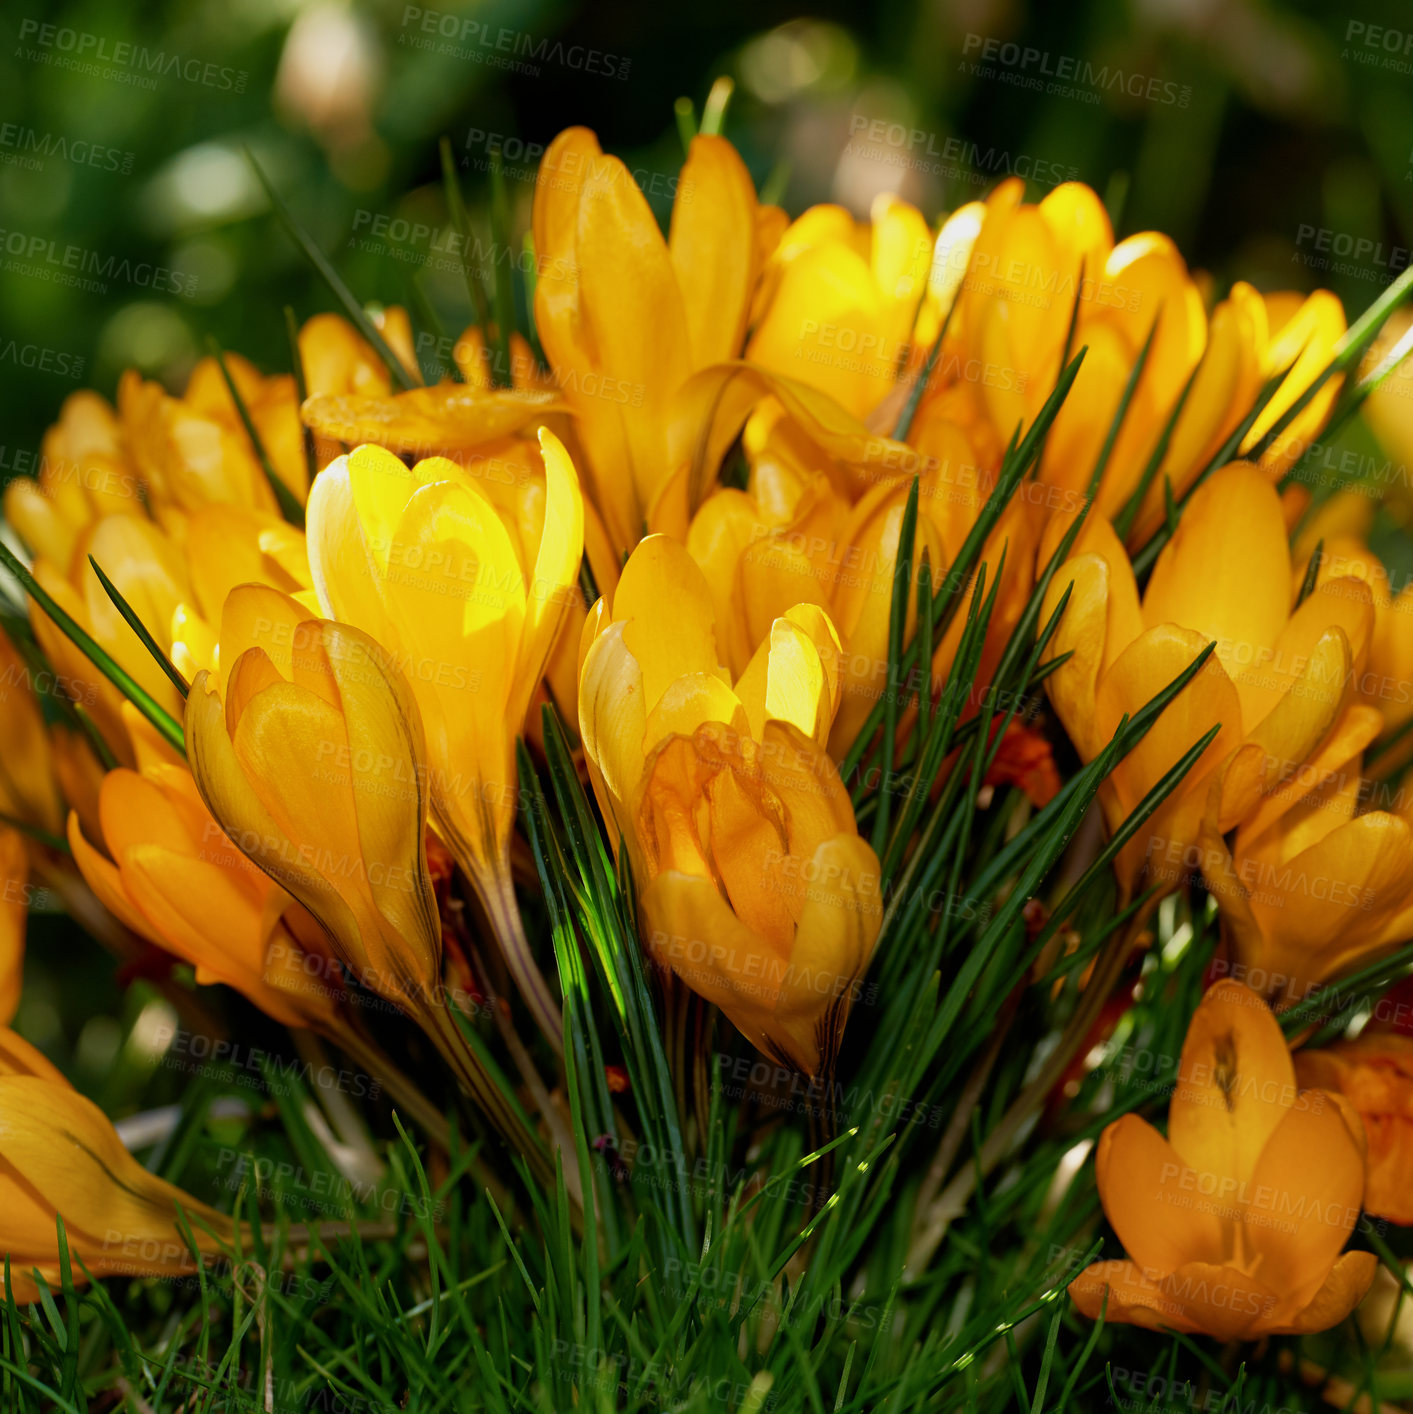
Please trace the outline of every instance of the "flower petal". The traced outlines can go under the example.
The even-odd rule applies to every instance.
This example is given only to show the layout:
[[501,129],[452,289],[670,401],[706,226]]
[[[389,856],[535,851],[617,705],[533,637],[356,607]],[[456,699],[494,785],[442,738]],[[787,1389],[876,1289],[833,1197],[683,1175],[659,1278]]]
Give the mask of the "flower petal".
[[1217,1186],[1248,1184],[1268,1141],[1293,1106],[1297,1092],[1292,1061],[1282,1029],[1267,1005],[1255,992],[1235,981],[1224,978],[1209,989],[1195,1012],[1182,1050],[1178,1078],[1169,1112],[1168,1134],[1172,1146],[1202,1179]]

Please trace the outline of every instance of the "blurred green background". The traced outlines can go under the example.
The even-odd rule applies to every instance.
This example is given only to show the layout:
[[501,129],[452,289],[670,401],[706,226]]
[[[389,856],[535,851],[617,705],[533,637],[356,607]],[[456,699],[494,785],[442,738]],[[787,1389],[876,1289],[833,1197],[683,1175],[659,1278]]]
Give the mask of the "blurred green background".
[[[774,173],[790,209],[832,198],[864,211],[877,190],[900,190],[933,217],[981,191],[1007,169],[1036,174],[1032,195],[1074,174],[1104,193],[1123,231],[1166,229],[1219,284],[1244,276],[1267,288],[1329,284],[1359,309],[1395,274],[1413,232],[1413,12],[1396,0],[1350,6],[1189,0],[1027,6],[1015,0],[892,0],[801,9],[764,0],[697,7],[636,3],[429,4],[195,0],[137,6],[104,0],[52,5],[23,0],[8,8],[0,60],[0,360],[5,475],[24,465],[66,392],[87,383],[109,393],[129,363],[178,387],[208,334],[276,369],[287,361],[281,306],[307,314],[331,302],[270,216],[240,152],[255,151],[361,298],[406,303],[412,279],[452,335],[470,315],[461,281],[430,236],[400,241],[370,235],[380,218],[445,225],[436,142],[449,135],[474,205],[485,212],[489,146],[504,143],[517,222],[528,224],[533,151],[569,123],[587,123],[632,165],[664,214],[681,153],[671,106],[680,94],[700,101],[721,73],[738,84],[726,125],[761,184]],[[1319,269],[1341,247],[1358,256]]]
[[[754,173],[792,212],[825,199],[865,212],[879,191],[900,191],[934,220],[1013,170],[1030,176],[1031,197],[1072,176],[1103,193],[1121,235],[1153,226],[1171,233],[1220,288],[1241,277],[1268,289],[1332,286],[1357,313],[1406,265],[1413,234],[1413,10],[1398,0],[1344,6],[1232,0],[1112,0],[1060,6],[1005,0],[906,0],[800,7],[763,0],[695,7],[658,3],[340,3],[336,0],[177,0],[140,6],[108,0],[7,5],[0,72],[0,480],[36,469],[42,434],[68,392],[90,385],[111,396],[121,369],[133,365],[179,389],[210,334],[274,372],[289,365],[282,306],[307,316],[334,303],[276,223],[241,153],[251,148],[361,299],[411,304],[420,329],[456,335],[472,315],[457,261],[447,256],[438,139],[449,137],[479,229],[489,234],[489,151],[504,149],[516,235],[528,229],[535,153],[567,124],[587,123],[627,161],[664,219],[682,153],[672,103],[686,94],[700,107],[714,79],[728,74],[737,84],[725,127]],[[55,916],[33,919],[23,1027],[40,1043],[69,1053],[79,1082],[99,1091],[142,1003],[129,993],[123,1022],[113,1019],[112,964]]]

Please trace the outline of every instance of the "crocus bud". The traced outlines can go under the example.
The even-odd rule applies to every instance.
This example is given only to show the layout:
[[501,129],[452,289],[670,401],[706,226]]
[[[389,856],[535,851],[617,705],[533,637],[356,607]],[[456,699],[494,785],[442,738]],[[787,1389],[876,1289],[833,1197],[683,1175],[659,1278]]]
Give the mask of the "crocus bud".
[[222,621],[222,686],[207,672],[199,673],[186,703],[186,732],[192,771],[206,805],[236,845],[322,923],[340,960],[367,986],[418,1015],[440,983],[440,928],[426,863],[423,833],[426,812],[421,721],[410,690],[385,649],[360,631],[336,622],[312,619],[292,600],[274,590],[245,586],[233,592]]
[[383,447],[363,446],[331,465],[316,480],[308,510],[309,551],[316,589],[324,613],[359,626],[388,647],[410,682],[426,728],[430,804],[436,828],[474,885],[492,921],[517,982],[551,1045],[563,1044],[557,1005],[534,964],[515,904],[508,857],[516,810],[515,742],[569,606],[580,598],[577,583],[584,533],[583,504],[575,469],[559,440],[543,429],[539,436],[546,486],[539,546],[522,547],[474,478],[446,457],[423,460],[410,469]]

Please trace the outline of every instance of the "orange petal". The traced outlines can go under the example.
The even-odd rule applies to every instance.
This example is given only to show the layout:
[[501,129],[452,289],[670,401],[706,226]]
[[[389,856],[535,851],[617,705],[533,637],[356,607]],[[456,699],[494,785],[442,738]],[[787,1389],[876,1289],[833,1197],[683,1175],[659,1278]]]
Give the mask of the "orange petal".
[[1233,980],[1223,979],[1208,990],[1193,1017],[1183,1047],[1176,1089],[1170,1106],[1168,1130],[1172,1146],[1202,1178],[1219,1189],[1248,1183],[1269,1139],[1293,1106],[1297,1092],[1293,1065],[1282,1029],[1267,1005],[1255,992]]

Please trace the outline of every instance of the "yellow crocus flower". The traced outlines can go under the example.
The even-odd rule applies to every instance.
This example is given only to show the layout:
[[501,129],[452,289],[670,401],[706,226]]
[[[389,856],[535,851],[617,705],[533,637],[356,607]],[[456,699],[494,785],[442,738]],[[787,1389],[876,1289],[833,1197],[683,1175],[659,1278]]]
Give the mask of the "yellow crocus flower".
[[603,813],[632,860],[647,948],[657,962],[722,1010],[759,1049],[812,1076],[829,1067],[881,924],[877,859],[857,832],[849,798],[824,747],[840,697],[838,641],[824,612],[805,604],[778,618],[736,684],[718,662],[713,605],[706,581],[686,551],[666,536],[651,536],[630,557],[611,603],[599,602],[588,622],[580,692],[580,729],[590,773]]
[[[1348,577],[1366,583],[1372,598],[1374,622],[1367,664],[1355,683],[1357,696],[1379,710],[1383,721],[1382,734],[1393,734],[1413,717],[1413,583],[1404,583],[1395,594],[1386,569],[1367,544],[1377,503],[1363,489],[1342,491],[1329,499],[1305,521],[1295,542],[1295,575],[1302,583],[1316,546],[1321,546],[1317,584]],[[1390,758],[1381,762],[1381,770],[1386,770],[1396,762]]]
[[889,394],[900,369],[910,363],[915,345],[932,336],[926,329],[913,330],[933,261],[933,237],[923,216],[911,205],[890,194],[881,194],[874,202],[869,225],[861,225],[842,207],[827,204],[810,208],[785,230],[762,278],[762,305],[745,354],[750,361],[823,391],[853,415],[865,419]]
[[422,831],[426,805],[421,722],[406,682],[383,648],[349,625],[313,619],[293,600],[272,590],[245,586],[235,592],[223,620],[220,676],[199,673],[186,702],[186,733],[191,770],[207,808],[238,847],[322,923],[339,958],[364,984],[422,1018],[440,981],[440,930],[428,876]]
[[1376,1025],[1365,1029],[1356,1039],[1340,1041],[1316,1050],[1303,1050],[1295,1055],[1296,1077],[1303,1087],[1316,1087],[1343,1095],[1357,1112],[1364,1127],[1368,1150],[1368,1172],[1363,1204],[1367,1213],[1404,1226],[1413,1225],[1413,1118],[1413,1038]]
[[[1092,760],[1110,740],[1123,716],[1133,714],[1192,663],[1209,642],[1217,643],[1213,656],[1107,779],[1099,795],[1111,827],[1119,825],[1175,762],[1211,727],[1220,723],[1220,734],[1117,861],[1121,883],[1131,893],[1144,873],[1172,883],[1195,867],[1207,791],[1220,767],[1219,828],[1229,830],[1322,745],[1349,701],[1352,675],[1365,660],[1374,619],[1367,586],[1354,579],[1331,580],[1295,608],[1291,559],[1280,501],[1262,469],[1236,462],[1216,472],[1193,495],[1140,600],[1129,558],[1105,519],[1089,516],[1067,562],[1054,577],[1041,615],[1046,620],[1072,585],[1071,598],[1051,648],[1074,656],[1046,680],[1049,696],[1084,761]],[[1039,550],[1043,564],[1068,526],[1068,517],[1054,519]]]
[[3,1158],[0,1162],[0,1249],[9,1257],[14,1298],[22,1304],[41,1299],[35,1269],[52,1290],[61,1286],[61,1270],[56,1218],[63,1217],[74,1282],[81,1285],[92,1276],[176,1276],[193,1270],[193,1257],[184,1232],[189,1231],[202,1255],[213,1258],[229,1248],[234,1236],[232,1220],[143,1168],[126,1149],[109,1119],[33,1047],[8,1028],[0,1028],[0,1130],[3,1134]]
[[539,434],[546,493],[538,544],[520,546],[476,478],[445,458],[424,459],[411,469],[382,447],[363,446],[333,464],[318,477],[309,505],[309,547],[315,585],[324,613],[364,629],[386,645],[412,685],[426,730],[431,813],[437,829],[478,892],[536,1020],[552,1044],[563,1045],[556,1006],[529,953],[514,896],[509,857],[517,803],[515,746],[563,621],[579,594],[577,579],[584,538],[583,504],[575,469],[559,440],[543,428]]
[[55,834],[62,825],[63,807],[43,716],[27,664],[4,631],[0,633],[0,731],[6,746],[0,757],[0,814]]
[[1069,1293],[1084,1316],[1151,1328],[1206,1334],[1223,1341],[1323,1331],[1341,1322],[1367,1293],[1379,1261],[1373,1252],[1341,1252],[1358,1218],[1366,1182],[1365,1134],[1355,1109],[1337,1092],[1298,1089],[1294,1066],[1279,1024],[1257,995],[1233,980],[1222,980],[1206,993],[1191,1022],[1183,1049],[1165,1137],[1137,1115],[1126,1115],[1103,1132],[1096,1161],[1098,1187],[1106,1214],[1130,1258],[1095,1263],[1069,1284]]
[[425,851],[429,772],[421,718],[412,690],[390,653],[366,634],[346,624],[310,618],[296,601],[268,588],[247,585],[234,592],[222,621],[220,673],[199,673],[187,698],[185,724],[191,770],[207,808],[232,842],[321,924],[333,953],[358,982],[405,1011],[427,1034],[500,1131],[543,1175],[545,1158],[536,1140],[481,1066],[448,1006],[442,979],[442,934]]
[[[164,652],[171,652],[173,618],[180,606],[193,598],[184,557],[177,545],[156,523],[135,515],[107,515],[84,535],[70,578],[42,560],[32,566],[36,580],[76,622],[170,714],[180,717],[180,695],[108,596],[87,557],[91,555],[122,594]],[[132,746],[122,718],[123,695],[36,605],[31,606],[31,621],[36,639],[73,698],[77,696],[93,718],[105,742],[123,765],[133,763]]]
[[1204,876],[1219,905],[1223,936],[1239,976],[1282,1008],[1298,1002],[1341,973],[1364,964],[1413,936],[1413,834],[1408,811],[1359,810],[1362,792],[1361,751],[1378,733],[1381,718],[1373,706],[1353,704],[1317,757],[1286,776],[1238,828],[1230,847],[1211,818],[1203,822],[1201,863]]
[[58,421],[46,430],[37,477],[16,476],[5,485],[3,503],[5,518],[36,557],[42,557],[69,574],[80,534],[103,515],[120,512],[143,515],[139,478],[125,451],[118,417],[109,403],[97,393],[82,389],[65,399]]
[[[711,494],[689,524],[685,545],[705,572],[716,607],[723,661],[738,673],[773,620],[797,602],[816,603],[827,610],[843,644],[844,695],[829,746],[836,759],[844,756],[887,684],[888,645],[898,548],[912,477],[896,471],[878,479],[852,504],[837,488],[841,479],[823,460],[782,441],[785,419],[765,404],[750,418],[743,441],[752,467],[747,489],[721,488]],[[995,482],[960,428],[932,420],[925,443],[911,457],[919,479],[918,523],[906,628],[910,636],[916,628],[916,582],[926,552],[935,591],[963,545]],[[1003,513],[982,554],[990,575],[997,573],[1005,550],[1004,579],[978,673],[984,684],[1023,607],[1033,581],[1033,564],[1045,508],[1026,485]],[[934,650],[933,676],[946,677],[965,626],[965,613],[956,616]]]
[[20,831],[0,825],[0,1024],[9,1024],[18,1008],[22,987],[27,921],[30,897],[30,860],[25,838]]
[[588,463],[584,478],[619,553],[635,545],[674,466],[669,460],[668,431],[673,398],[695,371],[739,356],[760,268],[757,200],[749,174],[733,147],[719,136],[696,136],[678,180],[669,237],[664,241],[651,210],[625,164],[602,151],[590,130],[571,127],[551,142],[540,164],[532,226],[539,267],[535,296],[536,326],[562,395],[575,412]]
[[344,995],[329,955],[307,962],[304,948],[280,916],[290,903],[270,876],[254,866],[223,832],[206,807],[186,766],[173,761],[148,759],[139,771],[120,768],[105,775],[98,800],[105,857],[86,839],[76,814],[70,817],[68,835],[75,861],[89,886],[112,914],[139,935],[194,966],[198,984],[225,983],[243,994],[269,1016],[287,1026],[313,1028],[337,1041],[341,1028],[335,1002]]
[[[1070,353],[1087,350],[1079,375],[1049,434],[1041,464],[1041,479],[1079,495],[1086,490],[1131,373],[1151,332],[1154,341],[1100,483],[1099,509],[1113,517],[1134,492],[1190,376],[1196,375],[1131,533],[1140,544],[1162,520],[1165,482],[1181,497],[1199,470],[1249,412],[1265,380],[1284,369],[1286,377],[1241,444],[1243,454],[1257,443],[1326,365],[1345,327],[1342,307],[1331,293],[1263,295],[1239,281],[1208,318],[1198,286],[1173,241],[1158,232],[1141,232],[1115,244],[1107,214],[1094,191],[1080,183],[1062,183],[1035,206],[1023,202],[1023,184],[1014,178],[997,186],[976,217],[965,207],[965,238],[952,239],[944,226],[938,256],[959,293],[936,380],[942,386],[971,382],[1000,441],[1033,421],[1059,376],[1074,311],[1077,317]],[[1340,384],[1331,378],[1262,458],[1262,467],[1277,481],[1323,424]]]

